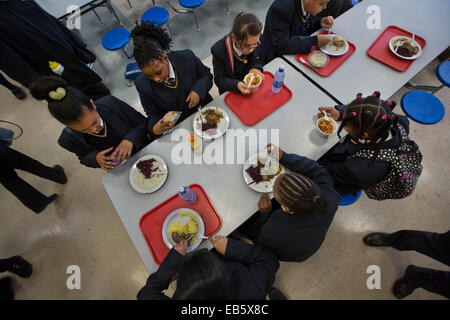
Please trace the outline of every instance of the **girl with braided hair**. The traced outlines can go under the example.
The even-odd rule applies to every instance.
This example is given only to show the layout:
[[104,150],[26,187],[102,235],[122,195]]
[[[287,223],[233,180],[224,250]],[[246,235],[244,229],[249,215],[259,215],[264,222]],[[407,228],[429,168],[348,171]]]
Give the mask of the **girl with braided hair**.
[[295,154],[288,154],[272,144],[267,146],[268,152],[277,157],[282,165],[291,171],[278,176],[274,184],[273,193],[275,199],[273,207],[268,193],[263,194],[258,205],[259,211],[241,226],[238,231],[258,245],[272,249],[281,261],[304,261],[315,253],[320,247],[324,240],[329,227],[333,219],[339,203],[340,195],[333,187],[333,181],[327,170],[315,161]]
[[[390,171],[390,162],[376,159],[381,149],[398,149],[403,139],[399,128],[399,124],[409,135],[409,122],[406,116],[399,115],[392,112],[396,102],[379,99],[381,94],[377,91],[371,95],[364,98],[359,92],[356,99],[348,105],[342,105],[334,107],[319,107],[319,117],[323,116],[322,109],[326,112],[328,116],[336,120],[343,120],[338,131],[339,138],[343,128],[349,134],[317,161],[322,165],[325,166],[333,178],[335,189],[342,194],[354,193],[360,190],[374,185],[384,179]],[[373,156],[369,159],[354,156],[361,150],[373,150]]]
[[177,111],[183,112],[177,122],[182,121],[197,111],[197,106],[204,106],[213,99],[208,93],[212,86],[212,75],[209,70],[191,50],[170,51],[171,39],[165,30],[150,23],[142,21],[140,25],[136,26],[131,33],[134,43],[134,55],[136,62],[143,72],[135,81],[135,85],[141,100],[142,105],[149,118],[147,129],[151,137],[155,139],[175,126],[176,121],[165,122],[163,118],[166,113]]

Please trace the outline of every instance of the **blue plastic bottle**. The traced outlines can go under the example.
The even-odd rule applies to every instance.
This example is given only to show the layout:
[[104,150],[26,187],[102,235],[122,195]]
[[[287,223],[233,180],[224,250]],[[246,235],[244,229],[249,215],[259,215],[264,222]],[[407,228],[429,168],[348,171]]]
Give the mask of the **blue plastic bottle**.
[[274,76],[274,80],[272,88],[272,92],[274,93],[278,93],[281,91],[283,84],[283,83],[285,76],[284,67],[285,66],[281,65],[278,70],[275,74]]
[[197,199],[196,195],[190,188],[186,186],[187,187],[180,187],[179,190],[179,195],[182,199],[191,204],[195,202]]

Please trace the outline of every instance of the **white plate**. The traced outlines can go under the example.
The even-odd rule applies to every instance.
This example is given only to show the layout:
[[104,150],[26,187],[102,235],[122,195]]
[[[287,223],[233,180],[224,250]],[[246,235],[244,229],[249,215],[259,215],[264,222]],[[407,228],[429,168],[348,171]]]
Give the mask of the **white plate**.
[[337,51],[334,46],[331,46],[331,40],[338,35],[334,34],[329,34],[331,35],[328,35],[331,39],[329,43],[327,45],[320,47],[319,46],[320,50],[327,54],[331,56],[339,56],[344,54],[348,51],[349,47],[349,45],[348,43],[344,38],[345,44],[344,48]]
[[192,213],[196,219],[198,223],[198,231],[197,235],[193,239],[194,241],[191,240],[188,248],[187,249],[188,253],[196,249],[201,243],[203,239],[199,236],[203,236],[205,231],[204,223],[201,217],[198,213],[191,209],[185,208],[180,208],[170,213],[166,218],[163,224],[162,229],[162,235],[164,242],[170,250],[176,243],[168,233],[171,221],[175,223],[179,220],[182,220],[183,225],[189,221],[190,217],[186,216],[180,216],[179,213],[185,211]]
[[[165,183],[168,174],[168,168],[164,160],[160,157],[156,155],[147,155],[140,158],[134,163],[130,170],[129,176],[129,180],[131,185],[137,192],[144,193],[151,193],[157,191]],[[160,167],[158,171],[167,172],[167,173],[158,175],[151,176],[150,179],[155,179],[155,184],[148,188],[139,184],[137,180],[141,178],[145,178],[136,166],[139,161],[152,159],[150,158],[156,159]]]
[[193,129],[195,134],[205,140],[212,140],[216,139],[220,137],[227,131],[229,127],[230,121],[229,117],[225,110],[219,107],[213,106],[201,108],[202,114],[204,110],[210,109],[214,109],[220,111],[223,115],[224,118],[221,119],[216,129],[211,129],[203,132],[201,128],[201,121],[200,116],[198,111],[193,118]]
[[[397,56],[403,59],[409,60],[413,60],[418,58],[422,53],[422,49],[419,43],[411,38],[404,36],[393,36],[389,41],[389,47],[392,52]],[[392,47],[392,41],[394,40],[400,39],[398,38],[403,38],[408,39],[411,43],[419,48],[419,50],[416,55],[409,57],[405,57],[401,55],[399,55],[395,50],[393,45]]]
[[[274,177],[269,181],[263,181],[259,183],[254,183],[252,179],[245,170],[252,165],[256,165],[258,156],[264,163],[268,157],[267,153],[256,153],[249,157],[249,158],[246,162],[243,167],[243,176],[245,181],[250,188],[258,192],[264,193],[273,191],[273,185],[276,179],[279,175],[285,171],[281,164],[281,171],[278,175]],[[273,158],[271,158],[272,163],[279,164],[277,160]]]

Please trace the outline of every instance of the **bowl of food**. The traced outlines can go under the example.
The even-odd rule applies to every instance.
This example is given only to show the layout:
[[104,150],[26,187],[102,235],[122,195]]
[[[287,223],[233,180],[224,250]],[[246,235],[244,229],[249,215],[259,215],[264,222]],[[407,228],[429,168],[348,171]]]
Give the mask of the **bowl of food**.
[[244,78],[244,82],[250,89],[250,91],[251,93],[256,92],[259,88],[262,82],[262,78],[259,74],[253,73],[248,73]]
[[338,126],[335,120],[331,118],[328,118],[328,120],[323,117],[317,121],[317,125],[316,126],[317,130],[321,136],[326,137],[330,136],[336,133],[338,128]]
[[166,123],[177,121],[180,116],[181,116],[181,112],[177,111],[170,111],[166,113],[163,118],[163,121]]
[[329,61],[329,59],[328,55],[324,54],[323,52],[319,51],[315,50],[317,51],[312,51],[308,56],[308,61],[313,67],[317,68],[321,68],[327,65]]
[[411,38],[404,36],[393,36],[389,41],[389,47],[392,52],[397,56],[403,59],[410,60],[417,59],[421,55],[422,51],[420,44]]

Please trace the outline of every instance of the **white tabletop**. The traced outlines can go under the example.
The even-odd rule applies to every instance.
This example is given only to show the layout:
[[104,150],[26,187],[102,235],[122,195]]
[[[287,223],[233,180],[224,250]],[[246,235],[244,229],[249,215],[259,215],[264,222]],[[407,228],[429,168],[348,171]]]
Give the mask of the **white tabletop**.
[[[154,272],[157,268],[139,227],[139,221],[142,215],[173,195],[177,193],[179,187],[196,183],[202,186],[222,219],[222,227],[218,234],[227,236],[253,214],[257,209],[257,203],[261,194],[250,189],[244,181],[242,173],[243,164],[202,165],[174,165],[171,160],[171,151],[176,142],[171,142],[171,135],[166,135],[153,142],[127,161],[103,177],[103,184],[133,243],[149,273]],[[315,124],[317,120],[317,107],[323,105],[333,105],[332,100],[291,67],[287,65],[282,59],[278,58],[267,65],[266,70],[274,73],[280,64],[285,64],[286,75],[285,84],[293,91],[293,97],[284,105],[254,126],[246,127],[224,103],[224,94],[212,102],[209,106],[218,106],[226,110],[230,118],[230,129],[279,129],[280,147],[290,153],[295,153],[307,156],[316,160],[339,140],[336,136],[327,139],[320,137],[315,131]],[[158,155],[167,162],[169,174],[163,187],[153,194],[140,194],[132,189],[129,182],[129,174],[130,168],[139,157],[150,153]],[[193,115],[180,124],[175,128],[185,128],[192,132]],[[226,144],[225,140],[230,136],[229,132],[224,136],[209,144]],[[256,151],[246,149],[244,160]],[[211,248],[210,242],[206,241],[200,246]],[[235,159],[237,153],[235,148]]]
[[71,12],[67,12],[68,7],[72,5],[78,6],[80,8],[88,4],[98,0],[35,0],[35,2],[39,4],[43,9],[56,18],[59,19],[70,13]]
[[[297,61],[294,55],[284,56],[287,60],[297,67],[339,101],[343,103],[350,103],[359,91],[365,96],[377,90],[381,92],[382,98],[386,99],[390,97],[416,74],[427,65],[450,45],[450,0],[365,0],[336,19],[332,31],[355,44],[356,50],[335,72],[328,77],[322,77]],[[422,54],[405,72],[399,72],[379,61],[367,56],[367,50],[382,32],[390,25],[394,25],[423,37],[427,42]],[[371,4],[380,7],[380,29],[368,30],[367,21],[370,15],[366,11]]]

